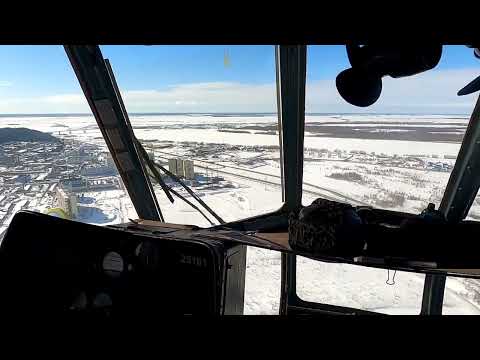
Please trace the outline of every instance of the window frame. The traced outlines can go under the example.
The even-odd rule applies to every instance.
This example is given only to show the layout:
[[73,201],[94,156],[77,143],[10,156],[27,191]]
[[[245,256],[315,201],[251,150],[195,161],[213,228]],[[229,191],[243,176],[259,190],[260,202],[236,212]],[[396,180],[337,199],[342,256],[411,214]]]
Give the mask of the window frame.
[[[161,213],[149,180],[132,139],[133,134],[128,121],[128,116],[122,108],[103,59],[99,46],[64,46],[82,88],[114,159],[139,216],[146,219],[161,220]],[[307,52],[307,45],[288,46],[278,44],[275,48],[275,56],[281,175],[281,183],[283,206],[278,210],[268,214],[264,214],[233,222],[240,224],[262,219],[268,216],[285,214],[300,207],[302,195],[305,117],[305,103]],[[441,209],[448,215],[450,210],[455,209],[454,213],[466,216],[480,185],[480,160],[475,162],[480,156],[480,144],[480,97],[475,107],[442,200]],[[296,255],[281,253],[281,287],[280,314],[301,313],[373,313],[366,311],[339,306],[308,302],[299,298],[296,291]],[[108,98],[114,110],[116,125],[122,128],[122,138],[129,146],[127,151],[132,161],[139,165],[135,174],[130,174],[122,168],[104,125],[104,114],[97,109],[96,102],[102,98]],[[425,278],[421,314],[441,314],[446,275],[427,274]]]
[[[478,97],[463,140],[460,151],[451,174],[441,202],[440,209],[450,221],[461,221],[466,217],[480,186],[480,97]],[[285,82],[299,85],[302,89],[283,88],[279,95],[279,113],[288,114],[288,121],[304,129],[305,123],[305,98],[307,55],[307,45],[302,45],[290,50],[290,59],[286,55],[289,51],[288,46],[278,46],[278,54],[283,55],[277,57],[277,81],[281,84]],[[296,264],[296,255],[283,253],[282,260],[280,314],[325,312],[330,313],[334,308],[337,313],[351,314],[352,308],[334,306],[325,304],[306,302],[297,295],[296,286],[297,269]],[[446,278],[445,274],[426,274],[424,282],[424,288],[422,296],[422,305],[420,314],[425,315],[442,314]],[[301,141],[297,141],[295,148],[281,146],[283,166],[286,166],[285,159],[291,157],[301,158],[297,169],[299,173],[303,174],[303,141],[304,131],[292,132],[286,121],[278,123],[289,137],[302,136]],[[290,208],[301,206],[302,186],[301,175],[298,182],[285,187],[285,207]],[[298,99],[303,91],[303,106],[297,108],[295,112],[284,108],[284,104],[289,104]],[[299,198],[288,193],[292,191],[299,191]],[[449,215],[450,210],[455,217]],[[357,313],[361,310],[354,309]]]

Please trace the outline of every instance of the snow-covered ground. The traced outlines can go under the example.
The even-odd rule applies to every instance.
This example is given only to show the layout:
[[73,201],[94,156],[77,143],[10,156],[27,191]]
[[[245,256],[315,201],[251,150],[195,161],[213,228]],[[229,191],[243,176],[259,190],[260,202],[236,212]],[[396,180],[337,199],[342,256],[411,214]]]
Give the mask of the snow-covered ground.
[[[464,116],[362,115],[311,115],[306,117],[304,188],[303,201],[306,205],[319,196],[370,204],[378,207],[415,212],[421,211],[430,201],[438,204],[449,177],[449,170],[460,147],[455,137],[465,129],[467,120]],[[174,154],[195,160],[195,172],[205,178],[222,177],[219,183],[198,186],[194,189],[201,198],[227,221],[236,220],[276,210],[282,205],[278,143],[275,116],[215,116],[205,115],[176,115],[132,116],[131,120],[136,136],[154,151],[157,161],[164,161]],[[392,314],[417,314],[420,310],[424,275],[401,272],[395,273],[395,285],[385,284],[389,275],[386,270],[342,264],[323,263],[298,256],[297,294],[306,300],[353,307]],[[278,314],[280,292],[280,253],[248,247],[245,301],[245,314]],[[83,142],[106,146],[93,117],[59,117],[23,118],[0,118],[0,127],[25,127],[51,133],[56,136],[77,139]],[[85,193],[80,205],[79,220],[103,225],[125,221],[137,217],[133,205],[124,190],[109,190],[95,193]],[[476,281],[448,278],[443,311],[448,314],[480,314],[480,288]],[[197,212],[179,200],[172,205],[159,188],[155,190],[166,221],[210,226],[208,222]],[[367,132],[366,138],[351,138],[327,136],[329,129],[340,126],[352,131]],[[469,214],[473,219],[480,218],[480,206],[476,201]],[[432,142],[424,139],[434,137],[442,129],[445,140]],[[405,140],[402,135],[415,130],[415,141]]]

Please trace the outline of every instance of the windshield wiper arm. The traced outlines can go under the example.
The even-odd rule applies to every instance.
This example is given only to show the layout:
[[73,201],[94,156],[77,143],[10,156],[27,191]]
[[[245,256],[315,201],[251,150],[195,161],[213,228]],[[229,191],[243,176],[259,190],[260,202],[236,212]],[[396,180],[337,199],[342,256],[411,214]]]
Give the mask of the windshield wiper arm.
[[153,174],[153,178],[157,181],[163,190],[170,201],[173,204],[174,200],[171,194],[170,195],[171,189],[166,184],[163,180],[161,176],[155,166],[155,165],[148,155],[148,154],[138,139],[134,136],[134,141],[136,142],[137,148],[139,150],[144,162],[148,167],[152,173]]
[[137,148],[140,150],[140,154],[142,155],[144,162],[147,166],[147,170],[150,170],[149,176],[153,179],[157,181],[169,199],[171,203],[175,202],[172,196],[171,193],[178,197],[200,213],[211,225],[215,225],[196,205],[192,203],[180,194],[166,184],[155,166],[155,163],[151,160],[143,146],[139,141],[135,138]]
[[[224,224],[226,222],[217,214],[192,190],[177,176],[161,165],[155,162],[149,158],[143,146],[139,140],[135,136],[135,141],[137,146],[150,169],[151,169],[150,163],[154,165],[153,167],[159,168],[159,169],[173,180],[181,185],[197,202],[201,204],[203,208],[209,212],[220,224]],[[169,191],[173,192],[171,188],[169,188]],[[155,174],[153,170],[151,172]],[[161,177],[159,173],[159,179]]]
[[[184,197],[172,188],[167,186],[169,191],[176,196],[196,210],[213,226],[215,225],[201,210],[201,209]],[[151,178],[158,181],[157,177],[153,175],[150,175]]]

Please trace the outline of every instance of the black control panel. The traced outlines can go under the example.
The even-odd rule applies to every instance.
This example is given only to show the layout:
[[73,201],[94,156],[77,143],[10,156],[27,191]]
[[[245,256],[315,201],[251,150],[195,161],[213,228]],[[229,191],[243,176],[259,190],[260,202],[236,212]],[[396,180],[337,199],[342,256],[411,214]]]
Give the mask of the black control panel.
[[111,317],[133,316],[144,317],[192,314],[243,314],[243,299],[246,249],[244,245],[230,244],[217,240],[163,238],[129,231],[80,223],[31,212],[23,211],[16,214],[9,227],[0,247],[0,285],[3,291],[0,299],[1,309],[10,313],[29,314],[89,314]]

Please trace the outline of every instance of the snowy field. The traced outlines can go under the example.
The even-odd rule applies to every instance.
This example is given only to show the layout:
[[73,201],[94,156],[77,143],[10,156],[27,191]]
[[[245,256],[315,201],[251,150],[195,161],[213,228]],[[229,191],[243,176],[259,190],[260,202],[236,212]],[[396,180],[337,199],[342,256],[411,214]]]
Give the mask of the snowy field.
[[[439,204],[469,119],[464,116],[413,115],[306,115],[305,159],[303,203],[308,204],[316,198],[321,197],[384,208],[419,213],[430,201]],[[244,116],[206,115],[176,115],[132,116],[131,121],[136,135],[144,144],[146,149],[154,152],[156,161],[165,164],[170,157],[181,157],[194,160],[198,182],[191,187],[204,201],[227,221],[236,220],[276,210],[282,205],[280,182],[279,141],[276,117],[272,115]],[[418,314],[420,310],[424,275],[396,272],[394,285],[385,284],[389,275],[386,270],[368,268],[351,265],[324,263],[298,257],[297,294],[306,300],[353,307],[392,314]],[[245,314],[278,314],[280,288],[280,254],[272,251],[248,247],[245,304]],[[55,117],[27,117],[0,118],[0,127],[25,127],[50,133],[55,136],[106,147],[93,117]],[[81,202],[78,220],[103,225],[122,222],[137,216],[125,190],[109,190],[95,193],[87,193]],[[448,278],[444,304],[444,314],[480,314],[480,288],[476,281]],[[160,189],[156,188],[157,197],[167,222],[195,224],[201,226],[209,226],[208,222],[197,212],[179,200],[172,205]],[[480,205],[476,200],[469,214],[470,219],[480,219]],[[46,204],[29,203],[30,208],[43,211]]]

